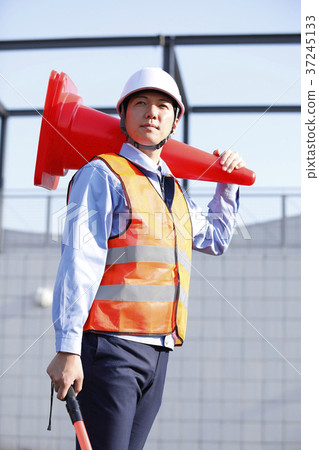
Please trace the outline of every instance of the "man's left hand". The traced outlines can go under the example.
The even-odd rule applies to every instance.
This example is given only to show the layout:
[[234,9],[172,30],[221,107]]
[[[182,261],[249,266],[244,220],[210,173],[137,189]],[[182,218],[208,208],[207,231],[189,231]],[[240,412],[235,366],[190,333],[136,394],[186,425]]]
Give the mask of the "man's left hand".
[[229,172],[227,173],[231,173],[234,169],[239,169],[243,167],[245,167],[246,163],[245,162],[237,152],[234,152],[230,150],[227,150],[223,152],[222,153],[220,149],[218,149],[213,152],[214,155],[219,156],[220,156],[220,161],[223,170]]

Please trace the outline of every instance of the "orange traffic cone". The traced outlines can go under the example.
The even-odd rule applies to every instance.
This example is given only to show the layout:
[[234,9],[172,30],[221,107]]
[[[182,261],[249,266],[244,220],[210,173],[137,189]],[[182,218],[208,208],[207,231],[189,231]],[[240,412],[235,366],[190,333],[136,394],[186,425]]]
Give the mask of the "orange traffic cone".
[[[64,176],[69,169],[78,169],[88,162],[94,156],[105,153],[119,153],[122,145],[127,139],[120,129],[120,120],[91,108],[84,106],[82,98],[77,95],[77,88],[67,74],[52,71],[50,76],[41,126],[34,180],[34,184],[49,189],[56,189],[59,181],[59,176]],[[175,177],[207,181],[217,181],[245,185],[252,185],[255,181],[255,173],[248,169],[244,168],[236,170],[229,174],[223,171],[218,157],[172,139],[164,145],[161,156],[168,166]]]

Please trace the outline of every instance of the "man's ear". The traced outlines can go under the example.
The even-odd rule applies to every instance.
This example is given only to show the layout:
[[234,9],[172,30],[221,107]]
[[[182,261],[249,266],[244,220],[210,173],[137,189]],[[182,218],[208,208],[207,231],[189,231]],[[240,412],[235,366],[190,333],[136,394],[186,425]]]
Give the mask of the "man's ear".
[[173,133],[174,135],[177,125],[178,121],[179,123],[179,118],[177,118],[174,123],[173,126]]

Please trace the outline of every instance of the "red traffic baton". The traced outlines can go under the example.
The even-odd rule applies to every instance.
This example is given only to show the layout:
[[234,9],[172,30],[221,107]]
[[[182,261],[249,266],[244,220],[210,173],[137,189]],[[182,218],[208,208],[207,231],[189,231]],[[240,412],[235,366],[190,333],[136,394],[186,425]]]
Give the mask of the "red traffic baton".
[[65,398],[66,402],[66,407],[70,417],[75,429],[76,434],[81,450],[93,450],[86,430],[80,409],[79,403],[78,402],[72,385],[70,387]]

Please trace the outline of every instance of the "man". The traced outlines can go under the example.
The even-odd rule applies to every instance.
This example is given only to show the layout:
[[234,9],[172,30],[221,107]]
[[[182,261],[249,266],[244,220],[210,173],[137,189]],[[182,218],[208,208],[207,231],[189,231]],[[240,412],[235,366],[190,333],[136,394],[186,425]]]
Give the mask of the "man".
[[[53,320],[55,325],[57,354],[46,370],[53,381],[58,399],[63,400],[70,385],[74,385],[91,442],[94,450],[142,450],[161,403],[169,352],[177,345],[182,345],[185,337],[192,248],[213,255],[220,255],[227,249],[232,235],[233,215],[237,210],[238,186],[218,183],[213,200],[209,204],[209,212],[219,213],[219,218],[204,217],[198,207],[181,188],[160,156],[164,144],[170,138],[183,114],[184,108],[176,83],[170,75],[158,68],[145,68],[135,73],[127,82],[117,105],[123,131],[128,137],[119,154],[100,155],[77,172],[71,183],[68,202],[70,206],[54,293]],[[244,167],[245,163],[237,154],[228,150],[221,155],[221,163],[228,172]],[[79,235],[84,237],[78,246]]]

